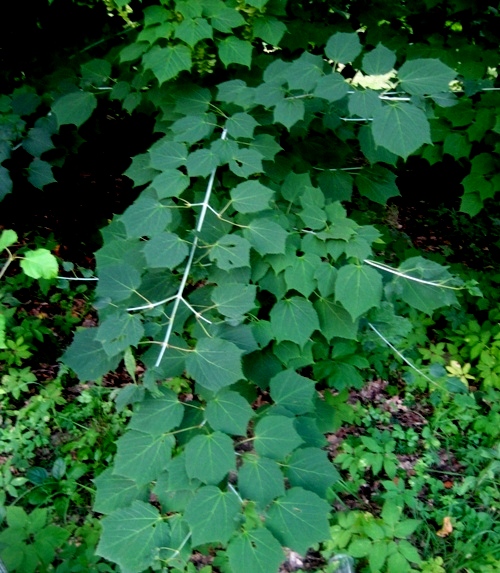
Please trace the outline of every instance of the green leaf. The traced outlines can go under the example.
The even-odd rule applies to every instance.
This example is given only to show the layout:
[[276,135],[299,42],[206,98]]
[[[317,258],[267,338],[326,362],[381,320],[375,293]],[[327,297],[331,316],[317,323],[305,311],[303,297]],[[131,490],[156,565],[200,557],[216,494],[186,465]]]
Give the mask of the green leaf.
[[57,120],[59,126],[67,124],[74,124],[77,128],[84,123],[91,115],[94,110],[97,106],[97,98],[90,92],[77,91],[64,95],[53,103],[52,110],[56,116]]
[[149,497],[149,492],[146,485],[138,486],[135,481],[112,473],[112,469],[108,468],[101,473],[98,477],[93,479],[96,489],[96,494],[93,507],[94,511],[104,514],[109,514],[118,509],[129,506],[134,500],[147,501]]
[[62,362],[74,371],[82,382],[87,381],[95,381],[106,373],[115,369],[118,365],[120,357],[112,357],[108,356],[100,342],[95,339],[98,328],[86,328],[75,333],[73,340],[71,344],[62,357]]
[[248,226],[244,228],[243,232],[244,236],[255,250],[261,255],[270,254],[285,254],[285,244],[288,234],[279,224],[268,218],[261,219],[255,219],[250,222]]
[[[389,151],[384,147],[376,145],[373,136],[371,126],[364,125],[359,129],[358,136],[361,150],[371,164],[382,162],[395,166],[398,160],[398,156]],[[342,173],[341,171],[336,173]]]
[[318,317],[311,302],[301,297],[296,296],[287,299],[281,300],[272,308],[270,315],[270,319],[273,332],[278,342],[289,340],[303,346],[309,339],[315,330],[319,330],[319,322]]
[[219,431],[217,431],[211,434],[199,435],[190,440],[185,448],[186,456],[186,470],[188,475],[191,479],[195,478],[206,484],[210,484],[215,485],[225,478],[228,473],[236,468],[236,459],[232,440],[225,434]]
[[314,306],[319,318],[320,328],[321,332],[329,342],[333,337],[357,340],[358,326],[358,321],[352,319],[349,313],[340,305],[326,298],[320,298],[314,302]]
[[281,123],[289,130],[296,123],[304,118],[305,108],[303,100],[299,99],[288,98],[282,100],[277,103],[274,109],[274,121]]
[[144,335],[144,329],[140,316],[127,313],[113,313],[106,318],[99,326],[95,339],[101,342],[106,353],[111,357],[116,355],[125,350],[130,346],[136,346]]
[[256,285],[228,284],[223,284],[214,288],[211,297],[217,308],[220,313],[230,318],[239,319],[245,314],[255,307]]
[[286,78],[290,89],[304,90],[306,92],[312,91],[316,85],[318,80],[323,74],[324,61],[322,57],[305,52],[291,64],[287,71]]
[[228,271],[238,268],[250,267],[250,250],[251,246],[248,240],[234,234],[224,236],[209,250],[209,260],[217,262],[217,267],[223,270]]
[[[203,18],[185,18],[175,29],[174,37],[182,40],[192,48],[200,41],[207,38],[212,39],[212,26]],[[189,68],[182,68],[184,69],[190,69]]]
[[344,78],[337,72],[333,71],[332,73],[325,75],[318,80],[316,87],[314,90],[314,96],[325,99],[330,102],[334,102],[340,100],[348,94],[350,88]]
[[254,129],[260,124],[249,114],[242,112],[238,112],[228,118],[225,125],[228,135],[236,139],[239,138],[253,138]]
[[269,202],[274,195],[274,191],[263,185],[258,180],[249,180],[241,183],[231,190],[231,197],[234,208],[241,213],[253,213],[265,210],[269,208]]
[[[182,143],[166,140],[160,140],[151,148],[149,152],[151,167],[163,171],[180,167],[186,163],[187,155],[187,147]],[[153,177],[147,180],[150,181],[157,173],[155,170]],[[146,158],[149,154],[145,154]]]
[[252,55],[252,44],[247,41],[238,39],[234,36],[229,36],[218,43],[218,52],[221,60],[226,68],[231,64],[239,64],[250,68]]
[[47,279],[52,279],[56,277],[58,273],[58,266],[57,259],[47,249],[39,248],[41,249],[31,250],[26,252],[21,260],[20,265],[26,275],[33,278],[38,279],[42,278]]
[[163,387],[159,387],[157,395],[148,394],[144,400],[138,404],[127,427],[153,436],[157,436],[170,431],[176,427],[181,423],[184,413],[184,406],[178,399],[177,395],[173,391]]
[[375,143],[376,144],[384,147],[393,153],[406,159],[409,155],[415,151],[425,143],[432,143],[429,124],[425,114],[422,110],[409,103],[403,102],[398,102],[397,104],[385,105],[373,113],[372,131]]
[[253,416],[253,411],[246,399],[236,392],[230,391],[222,391],[208,402],[205,412],[205,416],[212,429],[233,435],[246,436],[248,423]]
[[261,154],[256,149],[238,149],[231,159],[229,163],[230,170],[239,177],[248,178],[249,176],[263,171],[262,160]]
[[154,435],[134,430],[129,430],[116,441],[117,449],[117,453],[115,457],[113,473],[134,480],[139,486],[150,482],[156,479],[167,466],[171,456],[171,452],[175,442],[173,436],[162,434]]
[[[407,541],[403,540],[399,542],[398,547],[399,553],[405,557],[409,561],[413,563],[420,564],[422,560],[419,555],[417,549]],[[411,521],[416,521],[415,519]]]
[[315,385],[313,381],[296,373],[294,370],[286,370],[273,377],[270,382],[270,392],[272,398],[278,406],[282,406],[294,414],[304,414],[313,411],[313,397],[315,394]]
[[175,135],[173,141],[186,142],[189,144],[193,144],[208,137],[213,131],[217,123],[215,115],[211,113],[205,113],[198,115],[188,115],[174,122],[170,128]]
[[449,91],[449,84],[456,76],[456,72],[437,59],[417,59],[405,62],[398,72],[398,77],[404,90],[413,95],[426,95]]
[[255,103],[263,106],[269,108],[284,100],[286,91],[282,81],[278,79],[275,79],[261,84],[255,88]]
[[144,245],[143,250],[148,266],[152,268],[164,268],[173,269],[183,262],[189,253],[189,249],[188,244],[177,235],[172,233],[163,232],[154,236]]
[[[454,290],[445,287],[449,286],[453,286],[453,278],[446,268],[432,261],[419,257],[412,257],[401,264],[398,270],[403,273],[419,280],[429,281],[437,283],[437,287],[401,277],[396,277],[395,282],[400,284],[401,288],[401,296],[406,303],[430,315],[437,308],[458,303],[456,297]],[[443,285],[444,288],[438,286]]]
[[29,175],[28,176],[28,181],[36,188],[42,190],[45,186],[50,184],[56,182],[52,172],[52,166],[48,162],[35,158],[30,164],[28,168]]
[[401,195],[396,184],[396,175],[391,171],[379,165],[375,165],[370,167],[364,167],[358,174],[355,180],[356,185],[361,195],[366,197],[375,202],[385,205],[390,198]]
[[371,548],[368,557],[369,564],[372,571],[376,571],[381,570],[386,559],[387,555],[387,550],[388,546],[386,541],[376,541],[371,544]]
[[285,269],[284,277],[289,290],[296,290],[306,297],[308,297],[316,289],[315,271],[321,263],[321,260],[319,256],[313,254],[305,253],[304,255],[295,257],[293,264]]
[[186,163],[187,170],[190,177],[196,177],[198,176],[205,177],[209,176],[218,165],[219,159],[216,153],[209,149],[198,149],[188,155]]
[[0,252],[13,245],[18,241],[18,236],[16,232],[12,230],[2,230],[2,232],[0,235]]
[[156,553],[160,547],[169,547],[169,541],[168,526],[161,518],[157,509],[150,505],[141,501],[134,501],[131,507],[120,509],[101,520],[102,533],[96,550],[96,554],[118,564],[124,573],[140,573],[145,570],[156,561]]
[[207,543],[226,544],[236,528],[237,524],[236,517],[240,512],[241,508],[240,503],[235,494],[229,491],[225,492],[214,486],[207,486],[201,488],[192,500],[188,503],[184,517],[190,526],[192,533],[192,543],[194,547]]
[[407,560],[402,554],[398,553],[394,553],[388,556],[387,563],[387,573],[405,573],[410,572],[411,568]]
[[265,523],[267,527],[283,546],[288,547],[302,555],[306,554],[307,550],[314,544],[329,538],[328,516],[331,506],[315,494],[298,487],[294,487],[287,491],[285,495],[274,502],[269,512]]
[[272,46],[278,46],[287,29],[285,24],[277,19],[271,16],[262,15],[254,20],[252,29],[254,37],[261,38],[263,41]]
[[51,138],[52,132],[46,128],[38,127],[34,127],[29,130],[27,135],[22,144],[23,148],[29,153],[35,157],[40,157],[44,152],[56,148]]
[[210,19],[212,26],[217,30],[224,33],[231,34],[233,28],[241,26],[245,24],[245,20],[239,12],[232,8],[226,6],[221,3],[216,5],[214,9],[209,11],[208,15]]
[[12,192],[13,184],[8,169],[1,165],[0,166],[0,201],[4,199],[6,195]]
[[382,277],[376,270],[371,268],[366,265],[359,265],[347,264],[339,269],[335,287],[335,295],[336,301],[341,303],[354,320],[371,308],[380,305],[382,293]]
[[263,528],[243,532],[231,540],[228,546],[227,553],[231,570],[235,573],[267,573],[277,571],[280,565],[284,560],[284,555],[283,550],[278,542],[267,529]]
[[226,340],[214,338],[202,338],[188,355],[186,359],[186,368],[189,375],[204,388],[215,392],[223,387],[228,386],[244,378],[241,366],[241,356],[244,352],[234,344]]
[[137,289],[140,284],[141,280],[139,272],[133,267],[126,263],[107,265],[99,272],[99,281],[96,290],[97,296],[110,299],[114,302],[125,300],[130,297],[133,292]]
[[136,156],[132,158],[132,162],[128,169],[123,174],[133,180],[135,186],[139,186],[149,182],[158,174],[157,170],[151,167],[150,162],[150,157],[148,153],[144,153]]
[[287,463],[286,475],[292,487],[300,487],[313,492],[321,497],[325,497],[327,489],[341,478],[338,473],[328,458],[326,452],[318,448],[310,448],[303,448],[294,452]]
[[364,538],[355,538],[350,544],[348,548],[348,553],[353,557],[357,558],[361,558],[369,556],[371,551],[372,545],[371,540]]
[[256,424],[255,431],[254,446],[257,453],[262,456],[278,460],[282,460],[292,451],[301,444],[303,440],[297,433],[293,425],[293,419],[284,416],[276,415],[268,415],[262,419]]
[[245,456],[243,464],[238,472],[238,487],[241,494],[244,498],[255,501],[262,507],[266,507],[274,498],[284,495],[285,491],[283,475],[277,462],[268,458],[251,455]]
[[162,48],[156,44],[144,55],[142,60],[145,69],[151,69],[158,81],[160,85],[169,80],[177,76],[181,71],[185,70],[189,71],[192,65],[191,56],[191,50],[185,45],[179,44]]
[[382,104],[380,99],[378,93],[371,90],[358,90],[351,94],[348,101],[348,107],[351,116],[357,116],[361,118],[371,118],[375,112],[381,108]]
[[275,138],[268,134],[257,134],[252,141],[249,146],[254,149],[261,154],[264,159],[269,160],[273,160],[276,154],[284,149],[276,142]]
[[362,48],[359,37],[356,33],[350,33],[338,32],[329,38],[325,48],[325,52],[326,56],[335,62],[345,64],[354,61],[357,56],[361,53]]
[[172,219],[171,211],[169,206],[165,206],[156,199],[142,194],[121,216],[121,220],[126,228],[128,238],[140,238],[144,236],[152,237],[163,232]]
[[382,75],[391,71],[394,67],[396,60],[396,54],[381,44],[378,44],[376,48],[372,50],[363,57],[362,68],[366,74],[373,75]]

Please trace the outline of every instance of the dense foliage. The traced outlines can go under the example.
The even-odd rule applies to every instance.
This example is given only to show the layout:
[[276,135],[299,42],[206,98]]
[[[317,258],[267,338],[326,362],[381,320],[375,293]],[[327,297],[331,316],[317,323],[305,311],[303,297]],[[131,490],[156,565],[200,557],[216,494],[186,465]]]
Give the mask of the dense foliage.
[[[20,54],[25,70],[20,76],[9,66],[11,93],[0,96],[0,196],[6,204],[24,193],[47,193],[88,140],[99,137],[103,117],[144,123],[143,144],[124,173],[136,187],[135,199],[104,228],[95,259],[97,324],[77,330],[61,361],[83,382],[97,381],[123,363],[132,380],[114,395],[119,412],[132,410],[126,428],[117,429],[114,457],[107,451],[109,466],[96,477],[94,511],[104,516],[96,554],[126,573],[154,570],[190,571],[192,551],[217,555],[213,565],[231,573],[275,573],[285,558],[284,548],[302,555],[320,547],[326,562],[339,550],[360,559],[364,571],[398,573],[412,570],[441,571],[437,553],[423,561],[411,539],[427,509],[417,500],[426,472],[417,468],[409,497],[397,486],[401,468],[395,450],[413,437],[394,426],[394,437],[367,423],[367,433],[347,439],[335,469],[325,447],[342,422],[362,424],[363,413],[347,406],[348,391],[361,391],[367,376],[396,376],[391,353],[410,364],[405,378],[422,392],[448,404],[451,392],[464,413],[490,398],[469,393],[470,363],[480,356],[481,393],[500,389],[494,355],[497,351],[495,317],[482,324],[461,327],[477,337],[465,348],[452,327],[411,362],[398,349],[427,341],[424,321],[451,319],[445,308],[480,295],[476,277],[463,268],[451,273],[444,259],[427,258],[414,250],[396,251],[391,233],[369,217],[400,195],[398,176],[406,169],[443,165],[460,174],[462,187],[450,201],[471,217],[493,202],[499,184],[498,165],[499,134],[497,77],[498,11],[473,2],[341,3],[287,0],[122,2],[98,3],[72,4],[72,14],[96,15],[83,37],[68,37],[55,62],[35,54]],[[37,507],[30,515],[14,504],[5,510],[7,527],[0,535],[0,554],[14,572],[47,569],[70,533],[55,524],[50,542],[46,540],[47,511]],[[343,469],[348,471],[349,493],[359,492],[365,468],[389,479],[378,513],[333,510]],[[43,247],[10,253],[18,235],[8,229],[0,237],[0,247],[8,253],[2,276],[18,256],[24,274],[44,284],[57,274],[54,257]],[[19,339],[8,340],[15,314],[8,298],[0,328],[0,347],[19,353]],[[48,19],[62,7],[55,1],[33,13],[37,30],[52,32]],[[24,557],[8,546],[16,535],[31,548]],[[51,476],[59,481],[67,471],[60,461]]]

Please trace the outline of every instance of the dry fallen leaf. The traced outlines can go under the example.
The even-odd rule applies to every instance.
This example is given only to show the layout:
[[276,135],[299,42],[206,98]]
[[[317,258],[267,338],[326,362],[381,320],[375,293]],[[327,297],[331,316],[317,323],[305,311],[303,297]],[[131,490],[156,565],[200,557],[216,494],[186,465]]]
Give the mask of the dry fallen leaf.
[[443,518],[443,521],[442,528],[435,533],[440,537],[446,537],[452,533],[453,529],[451,522],[451,518],[447,516]]

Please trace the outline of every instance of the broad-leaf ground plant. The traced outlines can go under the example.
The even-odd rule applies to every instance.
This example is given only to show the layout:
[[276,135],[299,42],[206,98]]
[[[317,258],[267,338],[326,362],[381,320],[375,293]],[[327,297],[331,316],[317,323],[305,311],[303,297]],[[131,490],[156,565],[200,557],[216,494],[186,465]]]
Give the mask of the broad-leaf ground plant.
[[[83,381],[95,381],[124,361],[135,382],[121,390],[120,406],[134,405],[127,431],[116,442],[117,456],[97,478],[94,510],[102,515],[102,533],[96,553],[130,573],[152,570],[183,570],[192,553],[223,550],[222,568],[233,573],[275,573],[283,562],[285,547],[303,555],[312,547],[331,538],[333,486],[340,478],[325,450],[325,433],[338,429],[337,391],[362,385],[359,370],[370,366],[367,358],[357,354],[360,340],[371,335],[390,346],[409,333],[412,324],[403,318],[412,309],[431,315],[437,308],[458,304],[457,293],[472,286],[452,275],[447,267],[417,255],[392,266],[378,256],[382,233],[374,225],[358,223],[348,212],[350,201],[357,196],[382,205],[398,195],[397,173],[409,156],[417,154],[431,163],[448,154],[468,168],[461,209],[474,215],[497,190],[496,58],[488,25],[478,34],[479,23],[465,21],[468,9],[482,25],[498,15],[453,5],[443,12],[432,1],[406,7],[331,6],[328,2],[247,1],[151,2],[130,11],[122,0],[107,5],[128,27],[125,39],[111,41],[112,49],[93,58],[91,47],[76,59],[71,77],[50,77],[40,98],[34,86],[2,97],[4,195],[11,191],[7,164],[19,141],[33,158],[28,167],[28,180],[40,190],[55,181],[52,153],[59,132],[78,134],[102,105],[154,119],[151,146],[133,158],[126,173],[140,192],[136,200],[102,230],[102,247],[95,253],[99,326],[78,330],[63,360]],[[406,540],[417,526],[401,517],[402,507],[388,500],[376,527],[381,528],[385,554],[370,566],[373,573],[387,564],[391,573],[419,567],[420,557]],[[416,14],[422,5],[446,28],[443,35],[424,37]],[[395,460],[390,449],[382,449],[386,473],[394,478]],[[463,26],[470,25],[471,43],[467,49],[458,43]]]

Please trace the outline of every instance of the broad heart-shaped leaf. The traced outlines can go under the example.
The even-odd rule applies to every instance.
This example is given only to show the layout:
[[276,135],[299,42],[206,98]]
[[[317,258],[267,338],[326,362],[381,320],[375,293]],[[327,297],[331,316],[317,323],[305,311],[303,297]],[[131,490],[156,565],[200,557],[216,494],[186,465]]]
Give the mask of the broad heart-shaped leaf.
[[54,102],[52,106],[52,110],[55,114],[59,126],[66,124],[74,124],[77,128],[84,123],[90,116],[97,106],[97,99],[91,92],[76,91],[63,96]]
[[126,228],[128,238],[139,238],[145,236],[150,237],[162,233],[171,221],[172,217],[170,207],[164,205],[154,198],[146,195],[141,195],[124,213],[120,218]]
[[429,281],[444,285],[444,287],[428,285],[413,280],[400,277],[395,277],[395,281],[402,287],[401,296],[406,303],[430,315],[437,308],[444,306],[448,306],[457,303],[456,295],[454,290],[446,287],[452,285],[453,278],[446,268],[432,261],[419,257],[412,257],[401,264],[398,270],[403,273],[421,280]]
[[192,543],[194,547],[207,543],[226,544],[237,526],[236,517],[241,510],[241,505],[236,495],[230,491],[224,492],[214,486],[207,486],[201,488],[187,506],[184,517],[191,528],[192,534]]
[[240,318],[255,307],[256,285],[230,284],[223,284],[214,288],[211,296],[212,300],[217,306],[218,311],[225,316],[236,319]]
[[56,182],[52,172],[52,166],[48,162],[35,158],[29,166],[28,170],[29,174],[28,177],[28,181],[36,188],[42,190],[45,186],[50,184]]
[[97,549],[96,554],[119,565],[123,573],[140,573],[145,570],[156,561],[156,557],[159,547],[169,547],[169,527],[160,516],[158,510],[151,505],[140,501],[134,501],[130,507],[121,509],[102,519],[102,531]]
[[234,573],[269,573],[278,571],[279,565],[284,561],[284,554],[280,544],[267,529],[261,528],[243,532],[230,541],[227,552],[231,569]]
[[186,471],[190,479],[198,479],[204,483],[214,485],[218,483],[232,470],[236,469],[236,461],[233,443],[231,439],[224,433],[217,431],[211,434],[198,435],[189,441],[185,448],[186,456]]
[[241,213],[254,213],[269,208],[269,200],[274,196],[274,191],[263,185],[256,180],[250,180],[239,184],[234,188],[231,191],[232,204],[237,211]]
[[382,104],[377,92],[370,90],[356,90],[350,96],[348,102],[348,106],[351,116],[356,116],[363,118],[370,119],[376,111],[382,107]]
[[362,62],[362,68],[365,73],[371,75],[382,75],[390,72],[393,68],[396,61],[396,54],[381,44],[378,44],[376,48],[364,55]]
[[172,124],[171,129],[175,134],[174,141],[186,142],[189,144],[193,144],[210,135],[213,131],[217,123],[215,115],[211,113],[206,113],[198,115],[190,115],[183,117]]
[[253,21],[253,27],[252,29],[254,36],[260,38],[272,46],[277,46],[287,30],[286,25],[282,22],[273,17],[263,15]]
[[32,127],[29,131],[27,136],[22,143],[23,148],[29,153],[35,157],[40,157],[44,152],[54,148],[55,146],[51,139],[52,131],[46,127]]
[[16,232],[10,229],[6,229],[1,232],[0,237],[0,252],[16,243],[18,240],[18,236]]
[[278,342],[286,340],[292,341],[302,346],[308,341],[314,331],[319,329],[319,322],[318,317],[311,302],[304,298],[296,296],[279,301],[272,309],[270,315],[270,319],[273,332]]
[[189,375],[204,388],[215,392],[244,378],[241,366],[241,357],[244,352],[234,344],[226,340],[215,338],[202,338],[197,344],[195,349],[190,352],[186,360],[186,368]]
[[144,329],[140,316],[124,312],[120,313],[114,313],[110,315],[100,324],[95,339],[101,342],[106,353],[111,357],[116,355],[125,350],[130,346],[136,346],[142,338],[144,334]]
[[314,493],[298,487],[293,487],[282,497],[275,501],[269,511],[265,524],[274,536],[280,541],[282,545],[290,548],[302,555],[314,544],[329,538],[328,516],[330,511],[330,505]]
[[139,403],[128,425],[130,429],[135,430],[156,436],[169,431],[176,427],[181,423],[184,413],[184,407],[173,391],[163,387],[158,388],[159,396],[153,396],[149,394],[143,401]]
[[111,357],[107,355],[101,343],[95,339],[98,328],[87,328],[82,330],[76,331],[72,343],[62,357],[62,362],[74,371],[82,382],[87,381],[94,381],[117,367],[120,360],[120,356]]
[[150,161],[151,167],[163,171],[170,169],[174,169],[185,164],[188,155],[187,148],[185,144],[164,139],[156,143],[149,151]]
[[213,28],[229,35],[234,27],[238,27],[245,24],[245,21],[239,12],[222,4],[215,4],[214,2],[213,7],[207,8],[211,23]]
[[317,83],[314,93],[315,96],[325,99],[330,102],[334,102],[339,100],[346,96],[349,91],[349,86],[343,77],[338,72],[333,72],[320,78]]
[[12,180],[10,176],[9,170],[4,166],[0,165],[0,201],[3,200],[6,195],[12,192],[13,185]]
[[286,476],[287,476],[291,486],[298,486],[311,491],[324,498],[326,495],[327,488],[337,481],[340,477],[337,471],[329,460],[325,451],[318,448],[302,448],[294,452],[287,463]]
[[302,438],[298,434],[293,425],[293,419],[279,415],[267,415],[257,423],[255,430],[255,436],[254,443],[255,449],[259,455],[282,461],[286,456],[303,442]]
[[358,265],[348,264],[341,267],[338,272],[335,287],[335,295],[336,301],[341,303],[351,316],[354,321],[365,312],[371,308],[380,305],[382,293],[382,277],[376,270],[366,265]]
[[404,102],[399,102],[395,104],[384,105],[379,109],[374,112],[371,126],[375,144],[384,147],[397,155],[406,159],[409,155],[415,151],[425,143],[432,143],[429,123],[424,112],[412,104]]
[[456,72],[437,59],[417,59],[405,62],[398,72],[398,76],[402,88],[409,93],[413,95],[431,95],[436,93],[449,91],[449,84],[456,76]]
[[261,154],[255,149],[243,149],[239,148],[234,154],[229,161],[229,169],[235,174],[240,177],[247,178],[251,175],[263,172],[262,160],[263,158]]
[[189,245],[177,235],[172,233],[163,232],[151,238],[144,246],[143,251],[148,265],[152,268],[164,268],[173,269],[181,263],[182,263],[189,253]]
[[177,169],[170,169],[170,168],[155,176],[148,189],[153,188],[156,192],[158,199],[163,199],[169,197],[178,197],[189,185],[190,181],[189,177]]
[[51,279],[56,277],[58,273],[58,266],[57,259],[47,249],[39,248],[41,249],[31,250],[26,252],[21,260],[20,265],[26,275],[36,279],[42,278],[47,279]]
[[132,158],[132,163],[123,174],[133,180],[135,186],[139,186],[149,182],[158,174],[158,171],[151,166],[150,157],[148,153],[143,153]]
[[340,305],[328,299],[322,297],[314,302],[314,306],[319,318],[321,332],[329,342],[334,337],[357,340],[358,326],[358,320],[353,320],[348,312]]
[[236,392],[230,391],[221,391],[213,398],[208,403],[205,412],[205,416],[208,422],[213,429],[233,435],[245,436],[247,432],[248,421],[253,417],[253,411],[247,400]]
[[147,485],[138,486],[136,482],[128,478],[122,476],[114,475],[110,467],[101,473],[98,477],[93,479],[96,489],[96,493],[93,510],[103,514],[109,514],[118,509],[126,507],[136,500],[147,501],[149,497],[149,491]]
[[286,268],[284,277],[288,290],[295,289],[307,298],[315,289],[317,284],[314,274],[316,269],[321,263],[320,257],[314,254],[306,253],[304,255],[295,257],[293,265]]
[[229,117],[225,125],[228,135],[236,139],[239,138],[252,138],[254,130],[259,124],[251,115],[243,112],[238,112]]
[[363,167],[356,177],[355,182],[360,194],[375,202],[386,205],[388,200],[392,197],[399,196],[400,192],[396,184],[396,175],[391,171],[379,165],[375,165],[368,167]]
[[192,48],[200,41],[208,38],[212,39],[212,28],[205,18],[186,18],[177,26],[174,33],[175,37],[182,40]]
[[286,74],[286,78],[290,89],[304,90],[306,92],[313,90],[318,80],[323,74],[324,61],[322,57],[305,52],[301,56],[292,63],[289,67]]
[[216,153],[210,149],[197,149],[188,155],[186,162],[186,167],[190,177],[206,177],[211,174],[213,170],[219,165],[219,159]]
[[265,507],[274,499],[285,494],[284,479],[283,474],[277,462],[268,458],[254,455],[245,456],[243,464],[238,472],[238,485],[239,491],[244,498],[257,502],[261,507]]
[[110,299],[114,302],[118,302],[127,299],[137,288],[141,281],[139,272],[133,267],[125,262],[121,264],[117,264],[105,266],[99,273],[99,280],[96,292],[97,296]]
[[234,36],[229,36],[218,43],[218,52],[221,60],[226,68],[231,64],[240,64],[250,68],[252,53],[252,44],[247,41],[238,39]]
[[146,484],[156,479],[167,466],[171,456],[172,448],[175,442],[174,438],[170,435],[154,435],[134,430],[129,430],[117,440],[117,453],[115,459],[113,473],[133,480],[139,485]]
[[273,377],[270,382],[270,390],[271,396],[277,405],[285,408],[295,414],[303,414],[310,412],[314,409],[313,400],[312,400],[315,393],[315,385],[313,381],[298,374],[293,370],[286,370]]
[[209,251],[209,259],[216,262],[218,268],[227,271],[238,268],[250,267],[250,252],[251,244],[246,239],[235,234],[222,236],[217,242]]
[[336,32],[328,41],[325,48],[325,53],[327,57],[336,62],[345,64],[353,61],[361,52],[362,48],[359,37],[356,33],[352,33]]
[[305,110],[305,106],[302,99],[285,98],[277,103],[274,109],[274,121],[281,123],[289,130],[296,123],[304,118]]
[[244,228],[243,232],[244,236],[255,250],[261,255],[270,254],[285,254],[285,243],[288,235],[284,228],[269,218],[263,218],[261,219],[255,219],[250,222],[248,226]]
[[160,85],[178,75],[182,70],[190,70],[192,65],[191,56],[191,50],[186,46],[182,44],[178,44],[174,46],[169,46],[162,48],[156,44],[142,57],[143,64],[146,69],[151,69],[158,81]]

